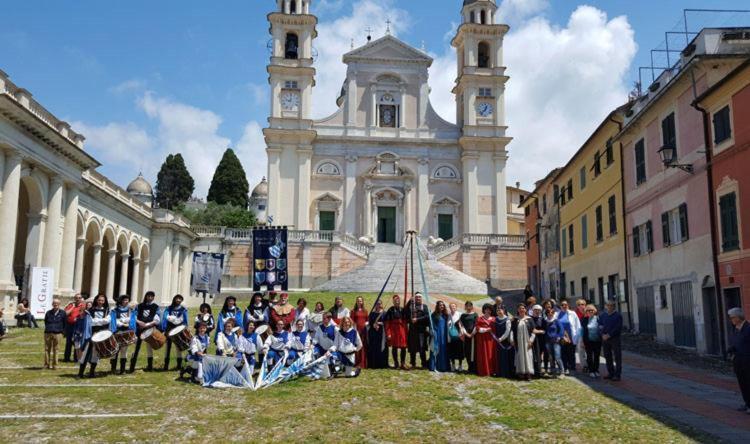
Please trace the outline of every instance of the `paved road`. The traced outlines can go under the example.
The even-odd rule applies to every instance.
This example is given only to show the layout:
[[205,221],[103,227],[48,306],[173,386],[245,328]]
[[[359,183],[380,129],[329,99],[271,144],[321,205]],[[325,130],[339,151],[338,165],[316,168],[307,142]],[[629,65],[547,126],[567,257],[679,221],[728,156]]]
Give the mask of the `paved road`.
[[623,403],[657,417],[692,427],[727,442],[746,443],[750,442],[750,415],[735,411],[742,401],[736,380],[730,377],[669,362],[646,357],[625,351],[624,356],[623,380],[619,382],[612,382],[601,380],[592,380],[585,376],[580,376],[580,381],[592,388]]

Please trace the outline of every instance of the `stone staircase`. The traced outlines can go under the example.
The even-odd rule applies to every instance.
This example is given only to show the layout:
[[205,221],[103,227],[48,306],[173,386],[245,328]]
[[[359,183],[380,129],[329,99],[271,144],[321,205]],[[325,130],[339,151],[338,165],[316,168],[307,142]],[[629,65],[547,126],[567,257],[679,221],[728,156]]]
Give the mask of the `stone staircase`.
[[[328,281],[312,289],[316,291],[349,292],[379,292],[396,260],[401,254],[402,246],[393,244],[377,244],[370,253],[368,261],[366,265]],[[487,284],[448,266],[432,258],[427,258],[424,263],[426,277],[428,284],[428,288],[431,294],[464,294],[483,295],[487,294]],[[400,257],[393,275],[386,288],[386,293],[402,294],[404,289],[404,258]],[[421,276],[415,249],[414,271],[415,291],[422,291],[423,287]],[[428,257],[423,250],[423,258]]]

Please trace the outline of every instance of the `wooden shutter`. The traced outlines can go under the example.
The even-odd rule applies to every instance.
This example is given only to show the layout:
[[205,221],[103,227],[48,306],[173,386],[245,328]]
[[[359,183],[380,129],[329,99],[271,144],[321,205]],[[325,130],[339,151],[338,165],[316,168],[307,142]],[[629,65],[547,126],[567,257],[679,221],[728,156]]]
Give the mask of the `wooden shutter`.
[[689,239],[688,211],[686,202],[679,206],[679,213],[681,233],[681,241],[685,241]]
[[663,243],[664,247],[667,247],[671,244],[670,237],[669,214],[670,213],[666,212],[661,215],[662,223],[662,229]]
[[637,257],[641,255],[640,247],[639,228],[640,227],[634,227],[633,230],[633,246],[634,256]]
[[653,222],[649,221],[646,224],[646,232],[647,244],[648,252],[652,252],[654,250],[653,235],[652,223]]

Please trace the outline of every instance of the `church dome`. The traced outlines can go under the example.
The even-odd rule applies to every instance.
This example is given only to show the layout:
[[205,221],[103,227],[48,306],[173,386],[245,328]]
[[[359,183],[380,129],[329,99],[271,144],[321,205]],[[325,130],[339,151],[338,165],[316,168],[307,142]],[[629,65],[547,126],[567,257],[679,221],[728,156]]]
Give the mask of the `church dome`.
[[148,181],[143,177],[142,173],[139,173],[138,177],[131,182],[127,187],[127,191],[129,194],[140,195],[153,195],[152,187]]
[[258,198],[263,198],[268,196],[268,183],[265,177],[263,177],[262,181],[255,187],[251,193],[251,197]]

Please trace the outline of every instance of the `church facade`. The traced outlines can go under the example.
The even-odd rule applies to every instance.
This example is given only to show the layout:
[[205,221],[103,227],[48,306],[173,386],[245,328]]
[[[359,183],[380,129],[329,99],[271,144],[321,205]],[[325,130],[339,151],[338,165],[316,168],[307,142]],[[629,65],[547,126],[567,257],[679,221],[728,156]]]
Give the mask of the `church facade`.
[[433,61],[430,56],[389,34],[342,55],[347,71],[337,103],[338,111],[320,121],[311,119],[312,91],[316,84],[313,51],[317,19],[309,14],[310,0],[278,0],[276,11],[268,15],[274,50],[268,68],[272,104],[268,128],[264,129],[268,158],[268,218],[270,224],[290,226],[298,230],[336,231],[377,243],[400,243],[408,230],[415,230],[420,236],[448,239],[464,234],[508,234],[508,205],[506,189],[507,144],[512,140],[506,135],[504,94],[507,78],[503,64],[503,39],[509,27],[495,23],[495,0],[464,0],[461,23],[452,42],[459,63],[454,93],[456,102],[456,125],[441,118],[430,104],[429,69]]

